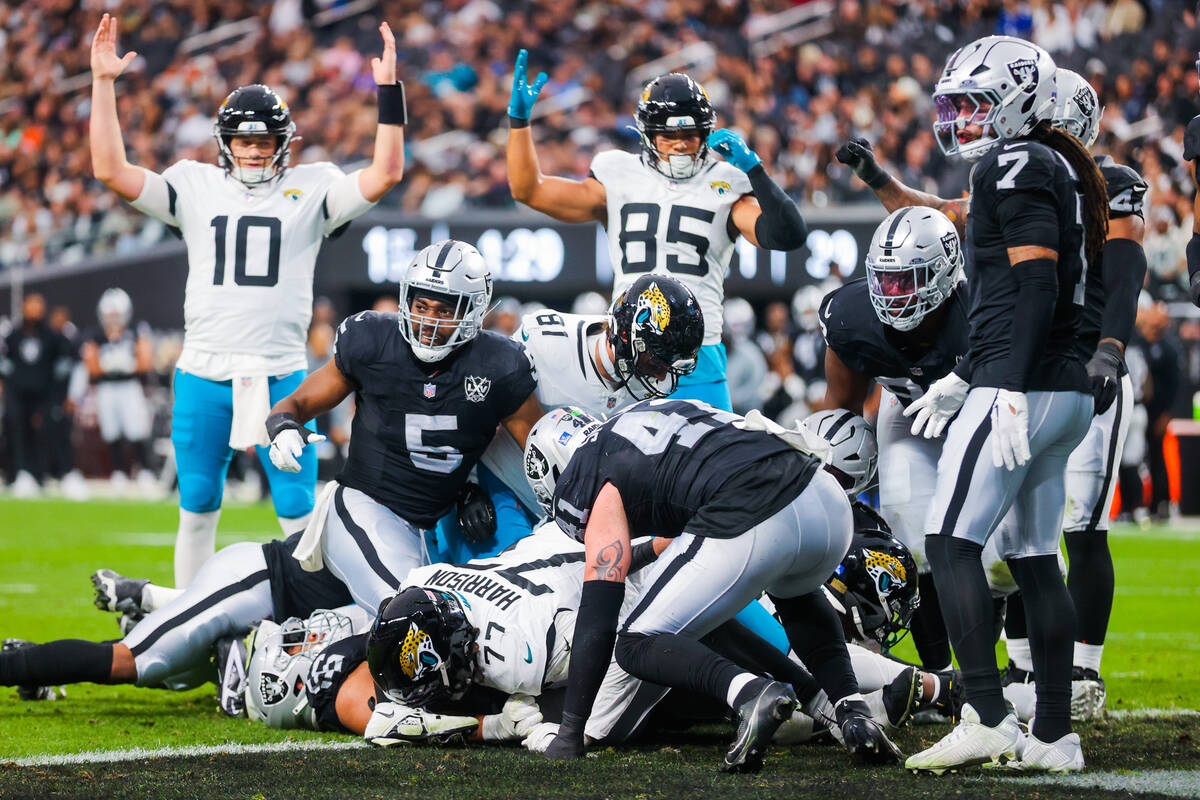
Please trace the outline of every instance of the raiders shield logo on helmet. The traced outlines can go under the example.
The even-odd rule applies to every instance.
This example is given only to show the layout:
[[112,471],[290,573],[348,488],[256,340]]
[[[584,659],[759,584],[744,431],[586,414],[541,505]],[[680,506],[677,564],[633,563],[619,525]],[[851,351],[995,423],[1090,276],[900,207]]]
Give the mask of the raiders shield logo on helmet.
[[288,695],[288,687],[284,681],[280,676],[270,673],[263,672],[260,681],[260,694],[265,705],[272,705],[281,701]]
[[465,394],[467,399],[472,402],[482,402],[486,397],[490,389],[491,383],[490,379],[485,377],[470,376],[466,376],[464,383]]
[[1035,59],[1031,58],[1013,60],[1008,63],[1007,67],[1014,80],[1028,93],[1033,93],[1036,89],[1038,82],[1038,71]]
[[1073,95],[1072,100],[1079,108],[1083,116],[1090,119],[1095,112],[1096,102],[1094,93],[1089,91],[1087,87],[1082,87]]
[[959,257],[960,245],[960,240],[956,234],[950,233],[941,238],[942,245],[948,259],[952,262],[957,261]]

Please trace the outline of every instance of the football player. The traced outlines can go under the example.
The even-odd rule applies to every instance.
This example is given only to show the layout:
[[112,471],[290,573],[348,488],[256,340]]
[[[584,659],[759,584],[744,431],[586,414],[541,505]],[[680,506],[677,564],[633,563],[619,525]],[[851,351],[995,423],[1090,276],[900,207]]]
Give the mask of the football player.
[[268,463],[264,422],[271,404],[295,389],[306,375],[305,338],[311,314],[313,269],[321,241],[370,208],[402,178],[403,162],[404,89],[396,79],[395,39],[386,21],[379,26],[385,49],[371,64],[379,96],[379,117],[373,161],[349,176],[331,163],[290,166],[289,159],[296,131],[287,103],[271,88],[258,84],[236,88],[219,107],[213,129],[219,153],[217,166],[183,159],[159,174],[127,162],[113,84],[137,54],[116,55],[117,19],[105,13],[93,39],[91,57],[93,75],[90,134],[93,175],[140,211],[164,221],[188,246],[188,276],[185,299],[185,339],[175,376],[172,432],[180,491],[180,521],[175,552],[175,585],[185,587],[213,550],[226,470],[234,450],[258,444],[282,530],[287,534],[303,527],[314,505],[316,456],[305,455],[299,474],[285,474]]
[[867,277],[849,282],[826,296],[818,313],[825,342],[826,406],[861,413],[873,380],[882,387],[877,424],[880,465],[880,510],[889,527],[915,557],[920,576],[921,604],[912,621],[913,639],[923,666],[934,672],[951,668],[950,648],[924,546],[924,526],[936,479],[938,461],[944,440],[936,430],[932,439],[913,434],[902,411],[939,379],[947,375],[967,352],[967,289],[961,278],[963,259],[958,235],[951,221],[937,209],[907,206],[893,212],[875,229],[865,261]]
[[[585,544],[587,557],[561,729],[545,754],[553,759],[580,758],[585,747],[584,728],[615,644],[616,662],[632,675],[661,686],[686,689],[725,703],[739,715],[738,735],[721,765],[726,772],[757,771],[773,735],[799,704],[792,688],[747,671],[698,642],[767,589],[794,649],[834,705],[834,715],[848,749],[871,761],[886,761],[900,755],[874,721],[858,690],[838,621],[818,589],[846,553],[852,533],[852,515],[844,492],[810,449],[828,450],[828,443],[803,429],[773,433],[760,414],[745,419],[696,401],[645,400],[599,426],[577,445],[553,489],[553,514],[560,527]],[[648,575],[637,605],[617,634],[617,622],[631,560],[630,536],[661,535],[674,539]]]
[[131,327],[132,303],[127,293],[119,288],[110,288],[102,294],[97,307],[97,314],[100,328],[83,343],[81,356],[90,380],[96,385],[97,413],[102,441],[108,446],[114,479],[117,475],[125,476],[121,469],[124,462],[122,441],[129,446],[129,475],[137,477],[143,484],[154,479],[146,470],[152,415],[148,406],[142,382],[152,371],[149,327],[138,325]]
[[[1089,266],[1100,263],[1108,219],[1104,177],[1080,141],[1048,123],[1054,100],[1054,61],[1042,48],[1014,37],[993,36],[970,43],[950,56],[934,92],[939,115],[933,129],[944,152],[971,160],[971,207],[966,241],[969,265],[969,355],[904,411],[918,416],[914,427],[940,425],[954,414],[939,463],[937,483],[926,528],[926,547],[947,628],[964,677],[967,700],[958,727],[932,747],[907,759],[907,768],[938,773],[975,764],[1010,760],[1029,770],[1073,771],[1084,766],[1078,735],[1072,733],[1069,707],[1074,605],[1059,573],[1056,555],[1064,507],[1066,461],[1086,432],[1096,405],[1077,340]],[[982,549],[1010,507],[1016,511],[1009,538],[998,546],[1025,598],[1038,695],[1036,719],[1027,738],[1005,707],[993,647],[991,596],[981,562]]]
[[[619,294],[644,273],[670,274],[688,286],[699,299],[705,322],[704,342],[695,371],[681,380],[679,397],[699,399],[729,411],[730,401],[725,378],[725,351],[721,343],[723,283],[738,235],[765,249],[792,251],[805,243],[808,229],[796,205],[769,176],[760,159],[731,129],[714,130],[717,115],[703,87],[685,74],[671,73],[652,80],[641,93],[635,118],[641,141],[641,155],[612,150],[595,155],[589,176],[581,181],[541,174],[530,124],[533,106],[548,77],[542,72],[530,86],[526,78],[527,52],[521,49],[516,62],[510,105],[507,159],[510,190],[517,201],[565,222],[600,222],[608,231],[610,256],[615,275],[614,294]],[[722,155],[724,162],[710,158],[710,150]]]

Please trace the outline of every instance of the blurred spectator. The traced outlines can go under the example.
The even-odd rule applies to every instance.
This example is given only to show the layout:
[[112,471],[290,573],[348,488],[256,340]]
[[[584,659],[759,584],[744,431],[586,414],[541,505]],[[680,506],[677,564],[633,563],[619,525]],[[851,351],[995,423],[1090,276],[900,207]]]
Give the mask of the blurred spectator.
[[1140,308],[1136,321],[1137,335],[1134,346],[1141,350],[1148,370],[1144,403],[1147,415],[1147,457],[1152,487],[1150,507],[1151,516],[1157,519],[1168,519],[1170,514],[1170,498],[1167,472],[1163,452],[1163,441],[1171,415],[1171,409],[1179,387],[1181,376],[1181,367],[1178,344],[1169,330],[1170,319],[1165,303],[1157,301]]
[[382,313],[397,313],[399,310],[399,304],[397,296],[388,294],[379,296],[375,301],[371,310]]
[[585,315],[601,315],[607,313],[609,306],[609,301],[599,292],[592,291],[582,293],[575,298],[572,304],[571,313]]
[[727,352],[727,367],[726,372],[733,410],[742,415],[753,409],[760,409],[762,405],[762,386],[767,374],[766,360],[753,338],[755,319],[753,308],[745,299],[735,297],[726,299],[724,306],[723,342]]
[[493,308],[484,320],[484,328],[495,331],[506,336],[511,336],[521,324],[521,318],[520,314],[521,308],[519,301],[512,297],[501,297],[495,303]]

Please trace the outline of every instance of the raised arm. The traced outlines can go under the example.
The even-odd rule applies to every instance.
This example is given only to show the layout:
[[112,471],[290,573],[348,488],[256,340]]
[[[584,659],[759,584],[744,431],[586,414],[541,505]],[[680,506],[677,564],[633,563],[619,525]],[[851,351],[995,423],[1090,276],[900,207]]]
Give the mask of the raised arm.
[[520,50],[515,65],[511,99],[508,109],[510,128],[507,142],[506,155],[510,191],[515,200],[561,221],[570,222],[606,221],[606,193],[602,183],[591,177],[578,181],[571,179],[544,175],[540,169],[529,123],[532,108],[541,89],[547,81],[546,73],[540,73],[531,87],[526,81],[527,50]]
[[146,171],[127,162],[117,111],[114,81],[138,55],[132,51],[119,58],[116,53],[117,20],[106,13],[102,18],[93,40],[91,50],[91,67],[93,74],[90,120],[90,145],[93,173],[95,177],[127,201],[135,200],[142,193]]
[[903,207],[914,206],[931,207],[944,213],[955,226],[960,236],[965,236],[968,205],[968,198],[948,199],[916,190],[903,184],[879,165],[869,142],[862,137],[854,137],[845,142],[835,154],[838,161],[850,167],[871,189],[889,213]]
[[397,81],[395,38],[386,20],[379,27],[384,46],[382,56],[371,60],[373,74],[378,91],[378,123],[372,163],[359,173],[358,184],[362,197],[371,203],[378,202],[386,193],[400,182],[404,167],[404,126],[407,122],[404,89],[403,84]]

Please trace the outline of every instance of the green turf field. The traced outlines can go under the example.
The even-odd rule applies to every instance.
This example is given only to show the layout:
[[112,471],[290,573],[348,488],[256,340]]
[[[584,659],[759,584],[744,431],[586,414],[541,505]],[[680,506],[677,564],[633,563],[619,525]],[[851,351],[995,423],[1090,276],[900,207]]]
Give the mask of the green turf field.
[[[395,797],[687,797],[720,792],[749,797],[836,796],[907,798],[932,796],[1049,797],[1200,796],[1200,637],[1196,623],[1200,610],[1200,529],[1121,529],[1110,536],[1117,565],[1117,597],[1104,664],[1111,710],[1123,712],[1082,730],[1090,772],[1064,781],[984,774],[937,779],[913,777],[897,769],[847,770],[848,760],[838,749],[813,747],[774,753],[760,776],[721,777],[714,770],[729,731],[710,727],[664,740],[654,747],[602,752],[578,765],[553,765],[520,750],[358,749],[350,738],[301,732],[281,732],[218,714],[212,686],[185,693],[85,685],[68,688],[66,700],[22,704],[11,689],[0,689],[0,763],[0,797]],[[88,574],[103,566],[169,583],[177,511],[169,504],[0,500],[0,636],[43,640],[63,637],[104,639],[118,636],[113,617],[93,609]],[[225,508],[218,544],[250,539],[265,540],[279,532],[269,504]],[[103,751],[179,749],[194,746],[211,747],[190,755],[142,757],[110,763],[48,764],[48,756]],[[945,729],[935,726],[906,731],[897,740],[907,753],[933,742]],[[262,752],[226,753],[236,743],[261,747]],[[1162,709],[1194,710],[1190,716],[1162,718]]]

